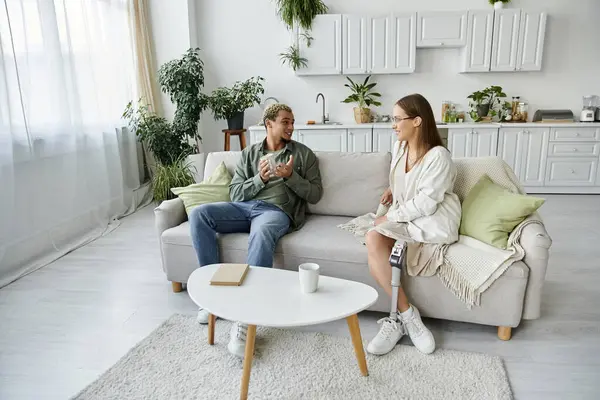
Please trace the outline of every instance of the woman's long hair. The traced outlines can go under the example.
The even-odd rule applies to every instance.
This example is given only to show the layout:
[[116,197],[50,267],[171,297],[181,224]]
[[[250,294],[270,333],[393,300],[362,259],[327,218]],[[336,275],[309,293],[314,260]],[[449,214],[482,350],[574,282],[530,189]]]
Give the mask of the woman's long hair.
[[396,104],[403,109],[407,116],[413,118],[419,116],[422,121],[420,128],[420,133],[418,139],[418,148],[424,152],[418,159],[422,158],[428,151],[437,146],[444,146],[438,130],[436,124],[435,118],[430,104],[421,94],[412,94],[404,97],[397,101]]

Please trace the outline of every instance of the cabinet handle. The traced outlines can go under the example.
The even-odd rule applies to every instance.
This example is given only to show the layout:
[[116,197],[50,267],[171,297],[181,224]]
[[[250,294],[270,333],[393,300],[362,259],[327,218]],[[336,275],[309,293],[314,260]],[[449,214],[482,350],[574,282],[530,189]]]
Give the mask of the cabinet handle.
[[574,174],[576,172],[572,169],[570,169],[571,174]]
[[579,150],[576,148],[571,149],[574,151],[572,152],[576,152]]
[[578,137],[581,135],[579,133],[575,133],[575,136]]

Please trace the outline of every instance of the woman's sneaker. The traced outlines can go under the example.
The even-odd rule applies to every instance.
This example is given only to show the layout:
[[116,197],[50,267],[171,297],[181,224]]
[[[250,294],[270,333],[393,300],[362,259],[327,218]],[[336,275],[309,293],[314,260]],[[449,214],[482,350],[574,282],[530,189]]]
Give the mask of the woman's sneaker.
[[405,333],[403,325],[401,321],[394,321],[389,317],[378,320],[378,324],[382,324],[378,334],[374,337],[367,347],[368,352],[375,355],[382,355],[386,354],[392,350]]
[[411,305],[413,314],[408,317],[401,316],[402,321],[408,334],[416,348],[423,353],[428,354],[432,353],[435,349],[435,341],[432,333],[423,323],[419,311],[415,306]]

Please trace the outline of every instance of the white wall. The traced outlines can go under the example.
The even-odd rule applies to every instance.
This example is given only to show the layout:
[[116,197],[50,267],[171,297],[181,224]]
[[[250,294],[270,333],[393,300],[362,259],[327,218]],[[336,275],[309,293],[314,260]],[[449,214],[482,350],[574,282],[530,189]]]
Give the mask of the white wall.
[[[549,14],[544,52],[543,70],[539,72],[459,74],[460,49],[417,49],[416,73],[403,75],[375,75],[384,105],[375,111],[384,114],[391,113],[392,104],[399,98],[413,92],[420,92],[430,100],[436,116],[440,114],[441,101],[448,100],[462,104],[467,111],[467,94],[493,84],[502,86],[509,97],[517,94],[530,103],[530,115],[539,108],[569,108],[578,116],[581,106],[581,97],[586,94],[600,94],[600,48],[597,41],[600,36],[600,2],[596,0],[547,0],[543,2],[532,0],[514,0],[508,7],[536,9],[542,6]],[[278,54],[290,44],[286,28],[277,16],[273,0],[220,0],[198,2],[195,7],[198,42],[205,63],[206,91],[257,75],[266,78],[266,96],[274,96],[294,109],[297,122],[302,123],[309,119],[318,120],[321,113],[321,104],[314,103],[317,93],[322,92],[326,99],[326,107],[332,120],[346,122],[353,121],[352,104],[339,103],[347,94],[344,77],[297,77],[288,66],[281,66]],[[391,11],[478,9],[490,7],[486,0],[458,0],[451,2],[440,0],[422,0],[406,9],[403,5],[408,3],[395,0],[325,0],[332,13],[387,13]],[[222,129],[227,125],[225,121],[214,121],[208,112],[203,115],[201,126],[206,151],[221,149],[223,145]],[[254,124],[260,118],[261,108],[255,107],[247,111],[246,125]]]
[[[175,58],[179,58],[187,49],[191,47],[190,32],[190,8],[188,5],[188,0],[150,0],[150,10],[151,32],[154,46],[155,70],[157,72],[161,65]],[[161,102],[163,113],[170,121],[174,114],[176,108],[174,104],[170,101],[169,96],[161,92]],[[158,72],[155,77],[158,79]]]

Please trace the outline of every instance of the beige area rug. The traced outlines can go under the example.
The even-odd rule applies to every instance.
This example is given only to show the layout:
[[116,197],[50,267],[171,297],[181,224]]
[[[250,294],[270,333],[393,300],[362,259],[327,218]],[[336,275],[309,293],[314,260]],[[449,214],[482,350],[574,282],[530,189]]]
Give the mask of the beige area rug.
[[[256,343],[257,347],[250,380],[249,399],[493,399],[513,399],[501,358],[483,354],[439,349],[430,355],[422,355],[413,346],[399,345],[389,354],[379,357],[367,355],[369,377],[362,377],[356,361],[350,337],[339,337],[326,334],[258,327]],[[174,315],[126,354],[121,360],[75,397],[81,399],[239,399],[242,370],[242,362],[226,352],[231,322],[217,319],[214,347],[207,344],[207,326],[200,326],[192,316]]]

